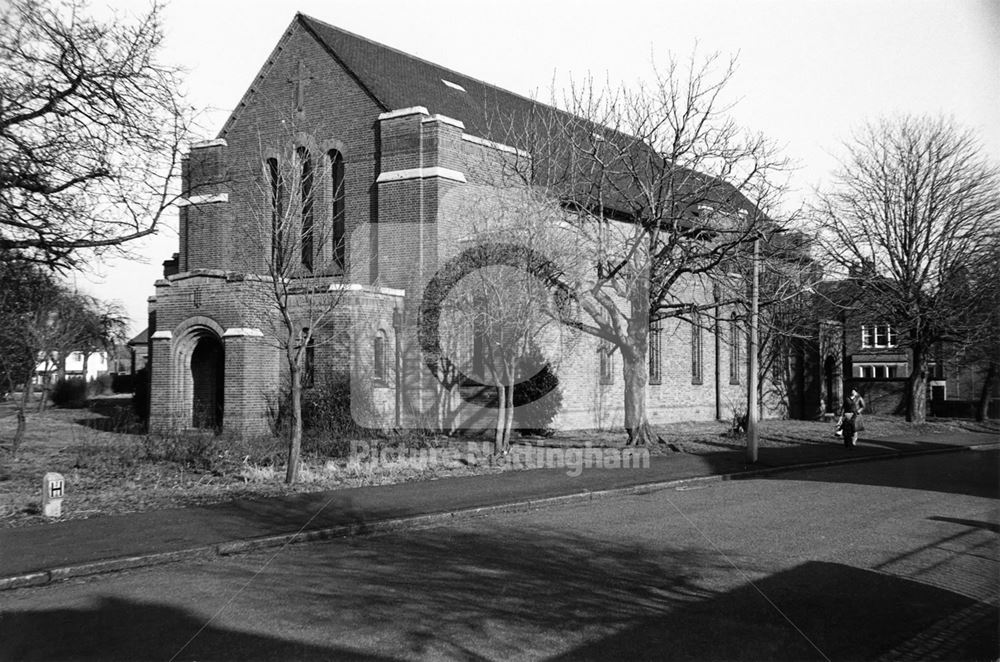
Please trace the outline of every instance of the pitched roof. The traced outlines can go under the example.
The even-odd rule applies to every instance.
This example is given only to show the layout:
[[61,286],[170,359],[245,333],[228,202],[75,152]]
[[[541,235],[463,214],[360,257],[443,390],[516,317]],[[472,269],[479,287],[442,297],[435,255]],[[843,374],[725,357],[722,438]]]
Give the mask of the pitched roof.
[[419,106],[425,106],[431,114],[440,114],[462,121],[469,133],[493,140],[502,140],[503,136],[486,119],[492,113],[514,120],[527,117],[541,108],[552,111],[550,107],[535,101],[341,29],[300,13],[295,18],[309,32],[342,64],[386,111]]
[[143,345],[148,343],[148,328],[145,328],[138,334],[127,342],[126,344],[130,346]]
[[[469,134],[531,151],[535,165],[533,174],[540,182],[544,179],[561,179],[567,174],[561,161],[569,162],[566,148],[557,146],[546,155],[535,151],[533,136],[547,136],[552,126],[561,126],[583,136],[600,135],[612,140],[623,140],[636,155],[635,163],[654,162],[660,157],[641,141],[548,105],[511,92],[347,31],[298,12],[293,21],[313,36],[332,58],[338,61],[384,111],[423,106],[432,114],[439,114],[461,121]],[[753,212],[756,207],[727,182],[684,168],[678,168],[680,187],[695,195],[686,195],[688,204],[699,197],[717,208],[740,208]],[[578,181],[562,192],[562,196],[588,205],[599,174],[575,172]],[[618,182],[618,192],[602,192],[604,207],[630,215],[635,212],[625,191],[634,187],[631,182]],[[223,138],[242,107],[254,92],[251,86],[218,135]],[[257,75],[258,80],[265,75],[273,56]],[[274,50],[279,51],[290,33],[286,32]],[[542,163],[555,164],[549,175],[540,174],[549,168]],[[553,190],[565,188],[557,184]]]

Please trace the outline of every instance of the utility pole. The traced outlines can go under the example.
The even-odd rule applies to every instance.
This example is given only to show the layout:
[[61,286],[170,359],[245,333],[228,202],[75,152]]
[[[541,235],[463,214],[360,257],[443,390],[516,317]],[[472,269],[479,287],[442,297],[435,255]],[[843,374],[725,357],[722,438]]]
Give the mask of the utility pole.
[[746,459],[749,464],[757,463],[759,434],[758,425],[758,343],[759,309],[759,251],[760,235],[758,231],[754,236],[753,249],[752,276],[750,298],[751,298],[748,352],[748,359],[747,430],[747,444]]

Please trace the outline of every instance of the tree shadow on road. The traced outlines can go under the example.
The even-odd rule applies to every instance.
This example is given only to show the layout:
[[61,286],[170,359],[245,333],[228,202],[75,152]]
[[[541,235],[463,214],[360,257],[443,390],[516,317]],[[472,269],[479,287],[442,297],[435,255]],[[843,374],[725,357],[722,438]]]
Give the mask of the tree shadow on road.
[[[915,637],[943,617],[977,603],[968,597],[892,575],[833,563],[809,562],[725,592],[716,589],[722,576],[729,586],[736,570],[722,554],[695,549],[676,549],[666,542],[654,548],[538,527],[518,526],[489,531],[434,529],[379,536],[282,554],[245,596],[252,607],[264,609],[269,602],[296,604],[296,619],[348,619],[337,626],[344,632],[379,639],[394,656],[469,659],[543,658],[578,659],[802,660],[829,659],[870,659]],[[988,650],[993,643],[979,638],[965,647],[973,652]],[[245,581],[249,566],[230,577],[231,583]]]
[[[335,544],[288,549],[263,573],[253,579],[253,587],[241,597],[250,609],[264,609],[270,603],[296,604],[296,617],[306,621],[337,620],[336,627],[357,637],[380,639],[395,654],[405,657],[476,659],[539,659],[565,648],[559,641],[567,637],[604,636],[653,614],[667,614],[678,605],[709,599],[713,594],[702,580],[704,575],[723,571],[722,561],[715,554],[665,547],[658,549],[542,528],[506,527],[489,532],[436,528],[346,540]],[[244,583],[255,570],[249,562],[244,568],[222,568],[227,584]]]
[[[686,660],[861,660],[886,655],[894,660],[893,649],[905,650],[913,656],[901,659],[992,660],[999,653],[995,628],[954,628],[937,632],[944,641],[921,637],[949,615],[975,605],[975,601],[952,592],[884,574],[833,563],[807,562],[790,570],[778,573],[702,602],[641,621],[604,639],[584,644],[554,659],[563,660],[655,659]],[[973,626],[996,621],[995,607]]]
[[287,639],[207,625],[205,618],[172,606],[112,597],[96,599],[92,608],[16,611],[0,611],[0,660],[90,660],[101,661],[124,660],[309,660],[380,660],[389,659],[342,648],[315,646]]
[[937,492],[993,499],[1000,499],[1000,450],[975,451],[963,450],[948,454],[896,459],[823,468],[801,472],[773,474],[767,479],[811,480]]
[[[1000,450],[986,450],[974,451],[963,448],[956,450],[955,444],[924,442],[897,442],[881,439],[863,440],[855,448],[845,449],[840,442],[825,444],[813,444],[793,447],[760,449],[757,463],[750,465],[745,460],[745,453],[713,453],[703,456],[714,474],[733,474],[733,480],[812,480],[932,491],[998,499],[1000,495]],[[831,466],[822,466],[801,471],[770,473],[763,478],[759,475],[738,475],[743,471],[788,467],[799,464],[828,463],[851,459],[866,459],[871,461],[859,463],[855,462]],[[909,457],[897,455],[901,452],[947,450],[952,453]],[[905,463],[896,463],[897,459],[910,459]],[[970,461],[954,461],[960,458]]]

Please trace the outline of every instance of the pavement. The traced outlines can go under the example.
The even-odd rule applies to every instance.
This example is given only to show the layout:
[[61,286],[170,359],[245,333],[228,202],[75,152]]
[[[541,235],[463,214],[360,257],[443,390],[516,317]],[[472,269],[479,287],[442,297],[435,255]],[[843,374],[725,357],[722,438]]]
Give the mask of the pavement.
[[845,449],[839,439],[831,438],[829,445],[822,444],[760,449],[757,463],[747,464],[744,451],[722,450],[704,455],[682,454],[652,456],[647,468],[585,468],[578,476],[564,468],[527,470],[380,486],[350,488],[280,497],[241,500],[212,505],[73,520],[0,530],[0,590],[42,585],[71,578],[198,558],[232,554],[303,542],[432,525],[455,518],[532,509],[552,505],[674,488],[695,481],[747,479],[784,471],[921,454],[965,451],[971,448],[1000,447],[1000,436],[974,433],[943,433],[862,440],[854,449]]

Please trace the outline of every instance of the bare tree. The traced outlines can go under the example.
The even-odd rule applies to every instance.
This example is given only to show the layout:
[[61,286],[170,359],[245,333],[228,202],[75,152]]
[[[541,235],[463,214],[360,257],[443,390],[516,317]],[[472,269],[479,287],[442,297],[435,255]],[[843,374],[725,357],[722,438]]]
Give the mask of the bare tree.
[[[246,316],[260,325],[267,341],[280,350],[287,373],[287,392],[290,421],[285,481],[293,484],[298,478],[303,428],[303,389],[311,385],[314,377],[316,347],[336,341],[338,334],[332,333],[335,313],[344,300],[346,290],[339,285],[344,263],[343,236],[336,230],[343,227],[343,218],[334,218],[329,223],[319,208],[320,163],[303,149],[288,149],[278,157],[264,158],[265,149],[260,149],[261,160],[246,166],[247,181],[234,181],[235,186],[243,188],[250,202],[244,224],[244,280],[239,291]],[[321,180],[335,182],[338,187],[344,186],[340,178],[326,176]],[[335,200],[342,198],[343,192],[339,187],[330,197]]]
[[725,279],[731,257],[747,249],[753,237],[776,226],[767,214],[780,190],[774,179],[786,166],[765,137],[741,130],[729,116],[730,106],[722,98],[734,74],[734,61],[724,62],[716,55],[701,60],[693,56],[685,65],[671,59],[664,69],[655,69],[651,86],[598,86],[591,80],[572,86],[558,105],[566,112],[536,105],[533,116],[510,121],[506,141],[520,150],[503,169],[503,186],[519,185],[546,192],[550,199],[563,202],[564,222],[578,234],[576,266],[585,265],[588,272],[571,279],[581,314],[575,326],[605,342],[622,356],[625,426],[630,444],[647,444],[655,440],[646,413],[649,326],[672,317],[700,325],[710,310],[745,299],[745,293],[733,287],[723,288],[732,298],[713,300],[712,293],[719,279]]
[[99,251],[151,234],[179,193],[174,187],[180,166],[180,145],[187,139],[189,118],[178,94],[177,71],[158,60],[162,36],[162,7],[155,3],[149,12],[131,21],[119,15],[103,22],[88,16],[84,0],[57,3],[44,0],[11,0],[0,13],[0,249],[20,251],[22,257],[60,267],[77,265],[80,250]]
[[[758,414],[763,413],[765,406],[787,409],[793,386],[790,382],[794,377],[789,361],[795,352],[794,344],[814,342],[818,340],[813,288],[825,278],[821,266],[813,255],[813,245],[808,235],[801,231],[772,231],[766,234],[762,233],[757,260],[759,286],[757,294],[758,306],[757,377],[754,381],[757,389]],[[736,325],[729,334],[728,343],[745,345],[750,323],[750,292],[741,301],[737,292],[721,293],[717,298],[738,301],[730,309],[730,323]],[[745,289],[751,278],[754,256],[753,252],[736,254],[731,262],[730,278],[720,281],[720,285]],[[737,357],[741,352],[741,347],[735,350]]]
[[[0,279],[3,283],[0,293],[0,371],[7,393],[22,388],[17,406],[17,426],[11,450],[15,455],[23,439],[26,426],[26,415],[33,393],[33,382],[39,363],[61,364],[71,351],[93,352],[99,349],[107,349],[124,335],[125,319],[116,304],[109,305],[91,297],[72,292],[53,278],[50,273],[28,260],[24,260],[15,254],[5,253],[0,261]],[[48,392],[43,387],[38,408],[44,404]]]
[[969,311],[973,317],[969,321],[970,333],[962,352],[962,359],[977,372],[982,381],[975,411],[976,420],[982,421],[988,418],[990,401],[997,396],[996,385],[1000,376],[1000,279],[996,278],[1000,270],[1000,235],[996,235],[991,238],[984,238],[989,244],[983,268],[971,276],[970,292],[974,292],[979,302],[978,306]]
[[982,294],[969,287],[971,276],[983,273],[990,253],[985,249],[996,238],[1000,221],[1000,183],[997,166],[987,160],[974,134],[945,118],[904,116],[866,124],[845,146],[845,156],[830,188],[820,196],[814,213],[826,229],[827,258],[841,270],[851,273],[862,290],[866,321],[897,326],[900,346],[910,350],[911,366],[906,397],[906,420],[922,422],[926,416],[927,354],[936,344],[963,343],[972,330],[973,311],[982,308]]
[[[560,290],[562,270],[551,258],[553,250],[538,250],[551,241],[551,230],[545,226],[550,219],[539,215],[528,200],[517,201],[505,192],[489,191],[499,195],[472,196],[468,212],[464,214],[469,230],[462,252],[439,271],[428,291],[448,290],[439,315],[425,317],[425,322],[448,327],[446,335],[463,334],[467,338],[465,356],[460,357],[459,373],[494,391],[496,410],[494,434],[496,452],[503,453],[509,448],[515,423],[515,390],[556,362],[573,342],[560,322],[565,316],[566,290]],[[530,415],[520,423],[536,428],[542,426],[530,423]],[[539,349],[543,346],[549,350],[548,357]],[[452,361],[442,355],[438,361]]]
[[[103,351],[110,354],[115,344],[124,340],[128,318],[118,304],[104,302],[94,297],[76,292],[61,286],[52,295],[38,302],[35,321],[27,331],[38,345],[45,365],[56,367],[56,382],[65,378],[67,357],[74,352],[81,352],[83,360],[83,374],[85,380],[90,358],[95,352]],[[50,384],[46,380],[38,406],[39,410],[44,409]]]
[[48,273],[35,265],[19,260],[17,255],[4,252],[0,264],[0,279],[3,283],[0,293],[0,368],[4,381],[4,390],[10,394],[21,388],[20,398],[17,403],[17,425],[10,452],[15,456],[23,439],[26,426],[26,414],[32,395],[33,379],[40,354],[44,347],[44,333],[50,317],[49,303],[57,298],[60,293],[58,285]]

